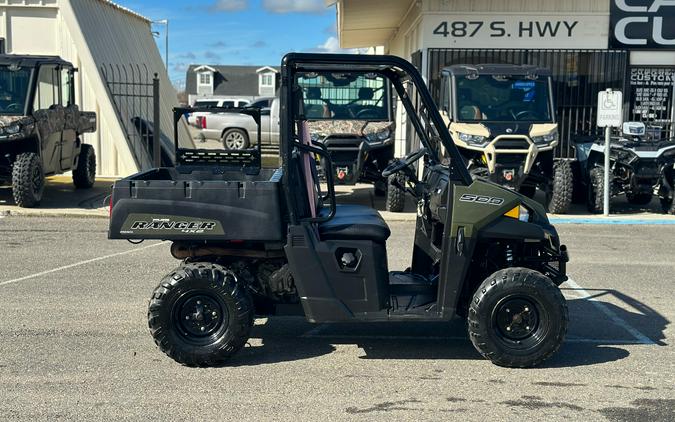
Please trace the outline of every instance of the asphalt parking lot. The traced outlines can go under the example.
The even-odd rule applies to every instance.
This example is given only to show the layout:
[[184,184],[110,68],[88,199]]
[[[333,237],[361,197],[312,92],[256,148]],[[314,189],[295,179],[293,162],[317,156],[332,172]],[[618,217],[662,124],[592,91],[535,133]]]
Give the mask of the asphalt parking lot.
[[[626,420],[675,421],[675,333],[670,322],[675,316],[673,285],[675,226],[559,225],[559,230],[573,257],[568,270],[574,281],[562,286],[569,303],[571,320],[568,339],[559,352],[540,368],[524,370],[501,369],[482,359],[471,346],[462,323],[430,324],[311,325],[296,317],[279,317],[257,320],[250,343],[226,368],[194,369],[179,366],[157,350],[147,330],[146,303],[160,277],[178,264],[168,253],[168,244],[146,242],[140,245],[106,240],[106,219],[9,216],[0,219],[0,249],[3,253],[0,274],[0,420],[140,420],[382,420],[523,420]],[[412,222],[392,222],[389,256],[391,268],[406,268],[413,227]]]

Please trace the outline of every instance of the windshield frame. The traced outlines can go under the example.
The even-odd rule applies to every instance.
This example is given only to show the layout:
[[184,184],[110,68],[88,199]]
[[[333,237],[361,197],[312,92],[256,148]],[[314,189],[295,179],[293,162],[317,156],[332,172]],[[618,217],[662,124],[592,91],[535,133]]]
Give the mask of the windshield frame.
[[[546,101],[550,119],[528,120],[516,120],[478,119],[461,119],[459,111],[457,81],[458,74],[450,73],[450,84],[443,89],[449,90],[452,104],[452,116],[453,120],[459,123],[473,124],[490,123],[508,123],[512,124],[517,123],[544,124],[553,124],[557,123],[557,117],[555,111],[555,106],[553,100],[552,78],[548,75],[541,75],[534,81],[541,80],[546,82],[548,94],[548,101]],[[527,79],[529,75],[523,74],[509,74],[509,78]],[[496,74],[484,73],[479,75],[480,77],[485,76],[493,77]],[[465,78],[466,75],[459,75]]]
[[[21,68],[29,70],[28,75],[28,83],[26,89],[26,94],[24,100],[23,107],[19,110],[15,112],[7,112],[0,109],[0,116],[29,116],[32,105],[34,95],[33,91],[34,81],[36,67],[32,66],[21,66]],[[9,67],[10,65],[6,64],[2,64],[0,67]]]

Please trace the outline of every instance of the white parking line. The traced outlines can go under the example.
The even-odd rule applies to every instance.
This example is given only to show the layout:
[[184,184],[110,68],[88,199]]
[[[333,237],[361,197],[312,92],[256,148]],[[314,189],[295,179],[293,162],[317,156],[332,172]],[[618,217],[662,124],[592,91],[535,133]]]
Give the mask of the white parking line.
[[637,344],[653,345],[656,344],[655,342],[630,325],[609,308],[602,302],[599,301],[574,281],[573,279],[569,278],[566,283],[577,293],[579,298],[588,300],[595,308],[611,319],[613,323],[622,328],[633,336],[636,340]]
[[0,282],[0,286],[2,286],[27,280],[60,271],[80,266],[95,262],[100,261],[119,256],[130,254],[165,244],[164,242],[154,244],[129,250],[108,255],[90,259],[82,261],[56,268],[29,275],[15,279],[2,282]]

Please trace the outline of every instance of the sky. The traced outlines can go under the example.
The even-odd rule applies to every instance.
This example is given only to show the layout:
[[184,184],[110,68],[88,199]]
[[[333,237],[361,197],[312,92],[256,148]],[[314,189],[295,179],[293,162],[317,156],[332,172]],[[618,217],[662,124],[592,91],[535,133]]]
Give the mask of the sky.
[[[336,32],[336,13],[334,7],[326,8],[324,0],[194,0],[190,1],[168,0],[116,0],[116,2],[154,20],[169,19],[169,72],[172,82],[180,89],[184,84],[187,65],[194,64],[279,65],[284,54],[291,51],[340,52]],[[158,32],[157,41],[160,52],[164,57],[165,43],[165,25],[153,24],[153,30]]]

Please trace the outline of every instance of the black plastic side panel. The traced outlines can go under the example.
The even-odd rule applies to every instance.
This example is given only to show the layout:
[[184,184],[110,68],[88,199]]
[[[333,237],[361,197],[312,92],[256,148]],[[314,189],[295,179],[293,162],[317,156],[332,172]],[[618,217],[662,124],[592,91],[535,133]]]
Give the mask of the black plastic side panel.
[[509,239],[521,241],[524,240],[545,240],[545,233],[542,227],[538,225],[521,221],[511,218],[503,217],[479,230],[478,235],[479,239]]
[[[337,322],[351,320],[355,318],[366,319],[372,314],[382,318],[382,312],[388,308],[388,272],[385,246],[371,241],[320,241],[312,224],[303,224],[289,227],[288,243],[285,250],[307,319],[311,322]],[[340,255],[345,251],[358,250],[358,265],[353,268],[347,268],[340,265]]]

